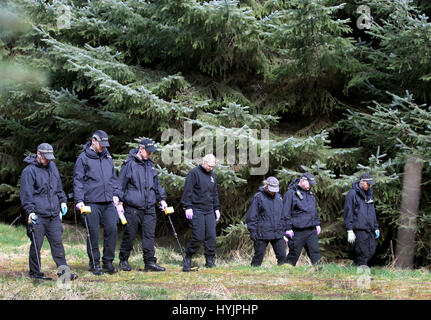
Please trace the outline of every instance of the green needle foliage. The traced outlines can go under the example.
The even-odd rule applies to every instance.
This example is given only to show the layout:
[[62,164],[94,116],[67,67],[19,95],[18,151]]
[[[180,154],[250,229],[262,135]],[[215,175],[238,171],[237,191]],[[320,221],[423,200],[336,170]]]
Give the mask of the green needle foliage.
[[[346,123],[350,126],[354,127],[364,144],[370,145],[374,145],[378,144],[382,146],[383,151],[391,155],[396,160],[394,164],[398,163],[397,171],[400,171],[399,164],[403,164],[406,160],[406,156],[412,157],[424,163],[422,177],[423,188],[421,194],[421,200],[418,213],[419,221],[416,233],[420,245],[416,247],[416,255],[418,260],[426,263],[430,263],[430,258],[424,245],[425,242],[430,240],[430,230],[429,223],[431,215],[431,211],[429,207],[429,185],[431,181],[430,171],[431,157],[431,108],[425,104],[420,105],[416,104],[411,94],[407,91],[405,96],[401,97],[394,94],[388,94],[392,99],[391,103],[384,103],[374,102],[374,106],[369,106],[369,113],[352,112]],[[401,194],[401,186],[396,183],[395,188],[397,193]],[[396,223],[398,216],[394,215],[390,223]],[[396,203],[398,209],[400,204],[398,199]],[[386,210],[390,210],[386,204],[381,204],[386,206]]]
[[[215,170],[218,179],[222,216],[217,228],[223,246],[245,248],[242,238],[246,237],[245,215],[253,195],[265,177],[273,175],[280,179],[283,195],[292,179],[306,170],[315,174],[319,183],[315,190],[322,222],[321,247],[327,259],[348,257],[350,253],[342,225],[344,196],[362,172],[370,172],[376,177],[375,200],[382,235],[378,242],[379,263],[389,263],[390,241],[396,233],[402,187],[401,182],[405,154],[415,154],[428,161],[430,111],[424,104],[429,100],[429,59],[431,31],[423,2],[403,1],[368,1],[373,19],[369,30],[358,30],[356,26],[358,1],[314,0],[271,1],[249,0],[162,0],[156,1],[134,0],[19,0],[6,2],[7,9],[1,9],[0,24],[0,69],[2,74],[0,97],[0,200],[3,204],[0,215],[3,220],[12,221],[22,212],[19,201],[19,178],[25,155],[34,151],[40,142],[53,144],[66,193],[72,192],[72,172],[77,155],[94,130],[102,129],[109,133],[112,153],[118,170],[130,150],[143,137],[153,138],[161,152],[176,144],[182,162],[177,164],[164,162],[160,151],[152,154],[160,174],[160,179],[168,194],[168,203],[175,207],[174,222],[181,234],[188,229],[180,203],[185,176],[196,163],[186,158],[185,145],[190,144],[196,150],[207,139],[215,144],[218,131],[222,131],[224,148],[228,147],[227,137],[232,138],[237,153],[234,163],[229,162],[228,154],[218,158],[220,164]],[[424,167],[417,247],[417,265],[430,264],[424,256],[430,250],[428,201],[430,175],[428,163]],[[268,148],[268,172],[264,175],[252,175],[255,164],[237,162],[242,139],[257,146],[257,155]],[[174,129],[181,133],[178,141],[163,141],[165,129]],[[193,140],[183,134],[186,126],[192,126]],[[410,96],[400,98],[406,90],[414,95],[417,102]],[[264,129],[270,130],[266,142],[262,133]],[[159,226],[160,235],[167,230]]]

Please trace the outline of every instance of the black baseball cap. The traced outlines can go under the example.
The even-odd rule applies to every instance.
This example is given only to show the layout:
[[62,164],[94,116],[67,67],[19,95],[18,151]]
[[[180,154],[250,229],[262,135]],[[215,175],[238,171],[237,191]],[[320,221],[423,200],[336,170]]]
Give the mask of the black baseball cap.
[[107,133],[104,131],[102,130],[98,130],[93,133],[92,138],[93,138],[97,141],[98,141],[100,145],[104,147],[108,147],[110,146]]
[[37,147],[37,151],[39,151],[43,157],[49,160],[51,160],[55,159],[53,151],[53,147],[50,144],[46,143],[42,143]]
[[301,179],[306,180],[308,180],[311,185],[313,186],[317,184],[317,183],[314,177],[311,173],[305,172],[307,173],[302,174]]
[[148,152],[153,152],[157,150],[155,146],[154,147],[154,143],[151,139],[145,138],[140,141],[139,146],[143,148]]
[[371,185],[374,185],[375,183],[375,182],[370,174],[366,173],[365,173],[360,176],[360,180],[365,181]]

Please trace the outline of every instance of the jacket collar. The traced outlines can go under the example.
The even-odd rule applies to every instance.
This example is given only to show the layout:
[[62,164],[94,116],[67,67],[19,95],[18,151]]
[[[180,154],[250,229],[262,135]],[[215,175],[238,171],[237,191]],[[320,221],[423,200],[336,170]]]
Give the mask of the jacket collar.
[[110,155],[106,147],[101,153],[96,153],[91,147],[91,141],[88,141],[84,146],[84,151],[87,156],[92,159],[99,159],[105,157],[109,157]]
[[260,192],[271,199],[274,199],[275,197],[278,193],[276,193],[273,195],[269,194],[264,188],[263,186],[260,186],[259,189]]
[[311,193],[312,195],[311,188],[309,190],[305,190],[299,186],[299,184],[300,178],[296,178],[290,183],[289,188],[290,189],[294,190],[295,192],[298,191],[306,193]]
[[361,181],[356,181],[352,184],[352,188],[365,200],[374,198],[373,197],[373,191],[370,187],[366,193],[361,187],[360,189],[359,182]]
[[138,157],[137,152],[138,154],[138,149],[136,148],[134,148],[129,151],[129,155],[128,159],[133,160],[137,163],[141,165],[151,165],[154,163],[151,158],[149,158],[146,160],[144,160]]
[[203,166],[202,165],[202,164],[197,165],[199,166],[199,167],[202,171],[203,172],[207,174],[211,174],[212,171],[208,172],[207,172]]
[[25,161],[23,162],[27,162],[26,163],[34,165],[41,168],[45,168],[46,169],[50,167],[51,163],[51,161],[49,162],[47,166],[42,165],[41,163],[37,161],[37,156],[36,154],[32,154],[28,156],[23,160]]

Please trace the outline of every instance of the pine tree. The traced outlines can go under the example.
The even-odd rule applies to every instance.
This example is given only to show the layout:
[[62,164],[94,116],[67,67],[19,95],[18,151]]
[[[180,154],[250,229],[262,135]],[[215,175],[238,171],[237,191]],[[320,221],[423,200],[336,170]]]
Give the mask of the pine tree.
[[286,85],[286,90],[290,93],[287,98],[291,109],[300,106],[300,112],[311,115],[315,113],[326,114],[343,107],[342,103],[336,98],[335,90],[347,92],[354,74],[363,70],[361,63],[357,60],[355,42],[347,35],[352,31],[349,25],[349,19],[337,19],[337,13],[342,10],[345,4],[332,6],[321,0],[294,0],[280,2],[279,7],[262,20],[262,34],[271,49],[275,51],[274,64],[271,77],[276,81]]
[[[394,94],[389,94],[393,101],[388,104],[374,102],[374,106],[369,107],[369,113],[352,112],[349,121],[353,127],[358,128],[358,134],[362,136],[365,143],[381,145],[384,150],[400,160],[399,163],[404,165],[403,190],[402,195],[400,188],[396,191],[401,201],[398,208],[401,213],[397,216],[398,222],[398,229],[396,253],[397,260],[396,265],[400,267],[413,267],[415,254],[421,261],[424,249],[415,245],[415,236],[418,232],[420,243],[429,237],[425,231],[429,228],[420,221],[428,221],[431,213],[426,205],[427,201],[424,195],[421,196],[421,180],[423,185],[427,185],[430,180],[430,174],[431,155],[430,151],[431,143],[431,109],[426,105],[417,105],[414,101],[412,95],[407,91],[405,97],[400,97]],[[424,175],[422,178],[422,170],[424,170]]]
[[428,102],[430,98],[429,91],[429,81],[431,77],[430,61],[431,57],[431,23],[426,15],[419,10],[415,1],[411,0],[387,0],[381,1],[373,0],[367,2],[372,16],[370,28],[366,33],[371,37],[371,41],[360,46],[361,55],[371,68],[367,74],[362,80],[367,82],[371,92],[379,91],[380,97],[384,95],[385,91],[389,91],[398,95],[403,95],[405,90],[411,91],[420,102]]
[[[28,98],[36,90],[37,90],[46,83],[46,77],[44,73],[16,57],[19,56],[20,48],[16,44],[20,36],[26,33],[30,29],[30,25],[27,21],[28,17],[16,8],[0,5],[0,72],[1,76],[0,83],[0,137],[3,137],[0,141],[0,178],[1,182],[0,187],[0,197],[1,201],[6,203],[4,207],[9,209],[9,203],[17,203],[19,192],[18,179],[20,163],[18,159],[14,156],[21,150],[20,146],[24,145],[29,136],[33,133],[21,123],[20,119],[25,117],[24,112],[9,105],[1,103],[5,96],[13,96],[22,101]],[[15,209],[5,211],[12,216],[18,215],[15,205]],[[8,50],[11,46],[14,49]]]
[[[312,171],[320,182],[316,189],[323,226],[321,241],[327,257],[346,257],[345,236],[341,221],[344,195],[361,173],[372,170],[380,184],[375,193],[380,222],[387,227],[382,232],[383,243],[391,236],[400,206],[400,178],[404,162],[397,141],[384,139],[388,132],[396,136],[400,122],[389,122],[370,139],[365,135],[356,135],[367,126],[353,117],[347,121],[361,126],[334,125],[347,105],[356,111],[364,111],[361,100],[374,98],[385,107],[388,99],[381,94],[381,88],[399,88],[417,83],[406,64],[400,69],[395,69],[397,61],[411,61],[410,51],[399,42],[397,47],[380,40],[365,46],[357,46],[352,38],[351,19],[358,17],[337,0],[278,1],[116,0],[59,0],[55,1],[19,0],[7,2],[27,15],[32,27],[15,36],[2,29],[0,39],[0,54],[3,60],[43,71],[49,78],[35,87],[25,83],[8,83],[8,90],[0,93],[0,148],[2,164],[0,198],[6,205],[0,214],[16,216],[20,211],[18,195],[19,174],[23,167],[22,158],[43,141],[53,144],[66,193],[71,192],[73,163],[94,129],[104,129],[110,136],[111,150],[118,170],[130,149],[143,137],[153,138],[160,150],[167,150],[173,143],[161,139],[168,128],[182,132],[186,126],[192,126],[192,134],[201,133],[195,140],[182,136],[178,141],[181,164],[164,163],[161,151],[153,154],[162,182],[177,213],[174,218],[180,227],[186,224],[180,204],[185,175],[196,163],[186,158],[185,147],[189,142],[195,151],[209,137],[215,145],[218,130],[224,133],[223,147],[228,148],[228,137],[233,138],[236,153],[242,148],[241,139],[257,146],[257,156],[267,149],[269,154],[268,171],[265,175],[252,175],[257,164],[231,162],[227,153],[219,157],[220,165],[215,169],[223,208],[218,230],[232,235],[236,228],[244,231],[244,216],[251,198],[264,178],[272,174],[280,178],[283,193],[292,179],[305,171]],[[399,31],[406,42],[412,37],[417,50],[426,54],[426,47],[421,47],[417,10],[407,2],[405,10],[411,14],[407,24],[396,29],[391,14],[401,4],[385,2],[380,12],[372,12],[392,22],[370,32],[397,41],[392,32]],[[428,249],[426,234],[427,211],[420,208],[418,224],[421,235],[416,249],[421,253]],[[423,132],[414,142],[402,140],[405,145],[418,150],[421,141],[428,146]],[[417,74],[426,84],[427,67],[423,64]],[[269,130],[268,142],[253,133]],[[366,85],[374,85],[377,90],[369,94]],[[428,179],[428,164],[424,168],[424,182]],[[427,198],[430,190],[424,190],[422,197]],[[398,49],[396,59],[389,53]],[[421,32],[428,32],[425,22]],[[405,70],[410,78],[403,78]],[[399,82],[397,74],[403,72]]]

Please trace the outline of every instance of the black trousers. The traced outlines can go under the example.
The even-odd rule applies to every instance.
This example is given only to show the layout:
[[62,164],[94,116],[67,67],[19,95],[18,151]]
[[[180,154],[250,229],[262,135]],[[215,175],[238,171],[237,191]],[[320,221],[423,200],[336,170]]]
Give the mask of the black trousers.
[[320,262],[320,252],[318,244],[318,237],[317,232],[315,227],[311,228],[303,229],[293,229],[294,233],[293,239],[288,238],[288,242],[289,252],[287,258],[287,262],[292,265],[295,266],[299,258],[303,248],[305,247],[306,252],[313,265]]
[[202,244],[204,242],[205,250],[204,252],[206,259],[215,257],[216,235],[216,225],[215,214],[213,210],[209,211],[205,211],[197,209],[193,209],[193,218],[189,222],[190,227],[192,231],[192,239],[187,246],[185,251],[187,256],[191,257],[195,253],[196,253]]
[[[62,241],[63,228],[59,216],[48,218],[38,216],[37,224],[28,225],[27,235],[31,238],[31,244],[29,252],[29,275],[35,275],[39,273],[39,269],[37,257],[40,258],[40,251],[43,244],[44,238],[46,236],[49,242],[52,256],[57,266],[57,268],[62,265],[67,265],[65,257],[65,252]],[[34,232],[35,244],[29,228],[32,228]],[[36,257],[36,249],[37,251],[37,255]]]
[[[117,237],[117,232],[118,214],[112,201],[105,203],[86,203],[86,205],[91,207],[91,213],[86,215],[88,224],[90,237],[87,241],[87,252],[89,259],[89,264],[91,268],[93,265],[90,248],[90,240],[91,238],[91,245],[95,263],[96,265],[100,265],[99,236],[99,229],[102,224],[104,231],[103,254],[102,260],[103,264],[110,263],[114,260]],[[81,214],[82,221],[85,217]]]
[[127,222],[121,243],[119,256],[120,260],[128,260],[130,253],[133,248],[133,242],[141,225],[143,258],[145,264],[152,262],[156,262],[154,245],[155,241],[155,232],[157,219],[156,218],[156,212],[153,210],[141,210],[131,207],[125,206],[125,215]]
[[278,264],[280,265],[286,262],[286,242],[282,237],[281,239],[267,240],[258,240],[260,239],[254,241],[254,250],[255,252],[251,262],[251,266],[260,266],[262,263],[268,243],[272,243],[271,244],[276,256]]
[[356,234],[356,239],[354,243],[354,250],[355,254],[354,265],[367,265],[373,256],[376,250],[376,246],[375,235],[373,231],[354,230],[355,236]]

